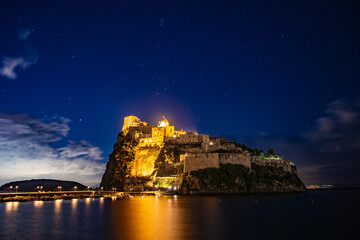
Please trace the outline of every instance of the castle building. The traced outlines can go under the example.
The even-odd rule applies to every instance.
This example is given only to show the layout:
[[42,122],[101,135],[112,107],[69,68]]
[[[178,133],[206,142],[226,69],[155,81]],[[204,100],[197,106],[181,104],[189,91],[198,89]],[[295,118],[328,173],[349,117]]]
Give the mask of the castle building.
[[140,119],[135,116],[128,116],[124,118],[124,124],[122,129],[123,131],[131,127],[137,127],[139,126],[141,122]]
[[140,121],[140,119],[135,116],[128,116],[124,118],[123,132],[130,132],[135,140],[139,142],[139,147],[153,146],[160,145],[164,143],[165,141],[169,141],[174,140],[178,138],[182,135],[186,135],[186,131],[180,130],[175,130],[175,127],[170,125],[167,119],[164,117],[160,120],[157,126],[149,125],[148,123]]

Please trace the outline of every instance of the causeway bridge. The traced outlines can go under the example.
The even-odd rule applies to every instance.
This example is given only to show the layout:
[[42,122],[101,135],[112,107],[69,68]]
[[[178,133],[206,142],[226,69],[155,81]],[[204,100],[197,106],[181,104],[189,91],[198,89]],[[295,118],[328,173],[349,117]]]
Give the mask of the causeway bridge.
[[78,197],[85,196],[105,196],[103,197],[110,196],[124,196],[128,195],[135,196],[140,196],[144,195],[148,196],[163,195],[173,195],[174,193],[166,191],[150,191],[128,192],[109,191],[91,190],[84,190],[82,191],[50,191],[44,192],[46,191],[40,192],[0,192],[0,197],[4,197],[25,196],[44,196],[67,195],[74,195]]

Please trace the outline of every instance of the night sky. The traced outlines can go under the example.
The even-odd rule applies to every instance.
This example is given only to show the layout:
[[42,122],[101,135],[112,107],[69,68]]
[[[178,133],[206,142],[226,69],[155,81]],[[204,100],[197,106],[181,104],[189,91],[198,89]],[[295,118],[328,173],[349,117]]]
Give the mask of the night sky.
[[300,176],[306,184],[335,184],[339,186],[360,186],[360,136],[360,75],[359,70],[360,44],[360,1],[354,1],[280,1],[110,1],[4,1],[0,5],[0,184],[10,181],[42,177],[74,180],[86,184],[98,184],[125,116],[133,114],[154,125],[164,115],[175,128],[223,137],[265,150],[272,148],[296,164]]

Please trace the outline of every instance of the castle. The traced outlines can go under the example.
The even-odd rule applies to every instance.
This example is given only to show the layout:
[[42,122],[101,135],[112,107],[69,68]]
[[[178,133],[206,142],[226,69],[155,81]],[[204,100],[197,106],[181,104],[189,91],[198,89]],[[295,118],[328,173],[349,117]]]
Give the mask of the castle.
[[[126,134],[130,133],[133,139],[136,140],[139,148],[163,147],[165,143],[175,143],[183,152],[180,156],[180,162],[184,165],[183,172],[188,172],[208,168],[219,168],[219,164],[238,164],[251,169],[251,163],[255,163],[259,165],[268,165],[276,167],[280,167],[289,172],[296,173],[296,169],[290,161],[279,157],[265,158],[261,158],[254,156],[250,156],[250,152],[244,151],[241,147],[236,146],[234,142],[230,142],[224,139],[212,138],[206,134],[198,134],[194,132],[187,133],[182,129],[176,131],[174,126],[170,126],[168,120],[164,117],[159,121],[157,126],[151,125],[146,122],[142,122],[137,116],[128,116],[124,118],[124,123],[122,131]],[[152,166],[148,171],[143,171],[139,170],[134,172],[149,173],[154,170]],[[143,164],[139,164],[139,169],[143,168]]]
[[175,126],[170,126],[169,121],[164,117],[159,121],[157,126],[151,125],[146,122],[142,122],[138,117],[134,116],[128,116],[124,118],[124,124],[122,130],[125,134],[130,133],[133,138],[138,142],[139,147],[149,147],[160,146],[166,142],[170,142],[187,144],[188,143],[197,144],[202,144],[203,150],[207,150],[209,146],[214,144],[210,139],[209,135],[203,134],[200,135],[196,133],[192,132],[187,133],[183,129],[179,130],[175,130]]
[[235,166],[236,170],[240,166],[249,174],[255,174],[259,166],[264,166],[266,171],[267,167],[273,167],[276,171],[293,175],[297,174],[296,168],[292,162],[275,153],[265,153],[262,151],[252,149],[244,145],[224,139],[210,137],[208,134],[198,134],[194,132],[187,132],[183,130],[176,130],[164,116],[155,126],[142,121],[136,116],[126,116],[124,120],[122,131],[119,135],[113,151],[109,156],[109,162],[102,181],[102,186],[108,189],[116,187],[125,191],[142,191],[143,189],[164,188],[171,188],[175,190],[181,188],[183,179],[187,179],[192,174],[188,174],[203,169],[211,169],[215,171],[222,169],[226,166]]

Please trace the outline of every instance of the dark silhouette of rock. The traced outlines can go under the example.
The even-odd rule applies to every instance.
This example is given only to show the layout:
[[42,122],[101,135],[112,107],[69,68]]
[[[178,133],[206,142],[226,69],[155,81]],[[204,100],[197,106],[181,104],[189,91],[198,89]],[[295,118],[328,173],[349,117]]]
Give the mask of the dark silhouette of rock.
[[18,186],[17,192],[33,192],[41,190],[44,191],[59,191],[59,186],[61,186],[61,191],[85,190],[87,190],[87,186],[84,186],[84,185],[77,182],[71,181],[56,180],[50,179],[30,179],[32,180],[27,180],[10,182],[5,184],[0,187],[0,191],[5,192],[9,192],[10,190],[10,186],[12,186],[11,192],[15,192],[16,190],[16,186]]

